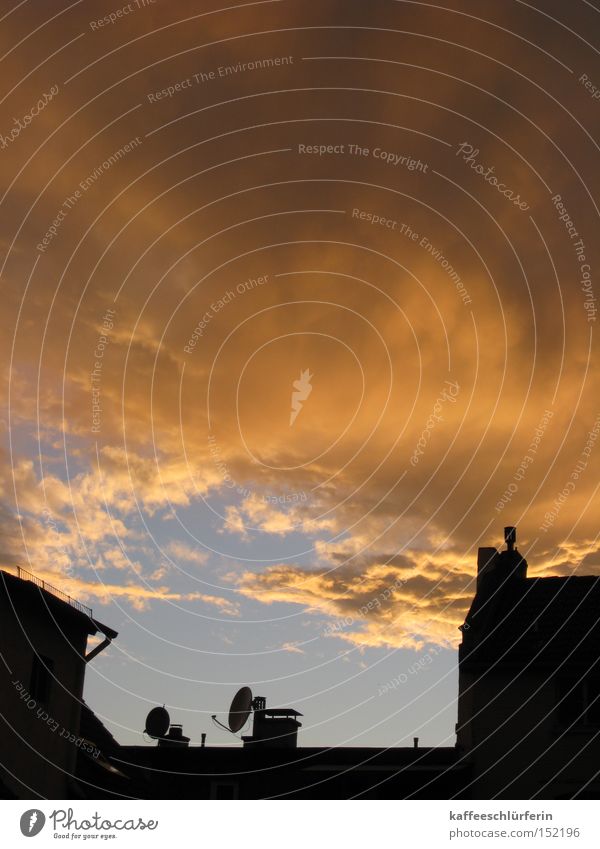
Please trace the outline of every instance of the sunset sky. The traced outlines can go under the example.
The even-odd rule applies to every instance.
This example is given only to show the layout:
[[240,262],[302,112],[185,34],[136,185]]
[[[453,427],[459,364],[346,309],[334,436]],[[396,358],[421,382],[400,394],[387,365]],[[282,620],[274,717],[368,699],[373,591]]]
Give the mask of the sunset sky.
[[237,687],[247,684],[271,706],[292,706],[304,714],[300,745],[411,745],[415,735],[428,745],[454,745],[457,631],[474,592],[477,547],[501,544],[504,525],[516,525],[530,575],[600,574],[600,403],[597,331],[599,244],[600,7],[595,2],[445,0],[445,5],[407,0],[229,0],[10,1],[0,3],[2,89],[0,107],[3,440],[0,467],[2,566],[20,565],[88,604],[120,637],[88,668],[85,697],[121,743],[140,742],[146,711],[163,702],[195,743],[239,744],[211,723],[210,714],[224,714]]

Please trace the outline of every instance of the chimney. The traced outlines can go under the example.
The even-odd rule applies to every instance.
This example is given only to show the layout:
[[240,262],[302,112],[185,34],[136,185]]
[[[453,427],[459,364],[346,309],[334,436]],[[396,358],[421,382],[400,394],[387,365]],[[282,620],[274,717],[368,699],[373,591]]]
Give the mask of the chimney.
[[419,746],[419,739],[418,737],[414,737],[413,740],[413,746],[416,750]]
[[255,707],[253,711],[253,731],[252,736],[243,736],[244,747],[296,748],[298,729],[302,726],[297,717],[302,716],[298,711],[288,708],[280,708],[272,709],[266,708],[266,700],[262,697],[256,697],[254,701]]
[[189,745],[190,738],[183,735],[182,725],[178,724],[172,724],[167,735],[159,739],[158,744],[159,747],[179,748],[183,748]]
[[504,528],[504,534],[505,540],[507,547],[508,552],[512,552],[515,548],[516,542],[516,527],[512,526],[508,526]]
[[516,538],[517,530],[515,526],[508,526],[503,529],[507,550],[498,552],[494,547],[482,547],[478,549],[477,568],[477,593],[487,593],[504,583],[505,580],[515,578],[526,578],[527,562],[519,553],[516,547]]
[[504,530],[505,541],[507,546],[507,550],[500,553],[498,561],[498,576],[502,581],[515,578],[520,579],[526,578],[527,568],[527,562],[519,553],[516,547],[517,529],[513,526],[506,526]]
[[497,562],[499,555],[498,551],[492,547],[480,547],[478,550],[477,565],[477,592],[482,592],[484,584],[496,569]]

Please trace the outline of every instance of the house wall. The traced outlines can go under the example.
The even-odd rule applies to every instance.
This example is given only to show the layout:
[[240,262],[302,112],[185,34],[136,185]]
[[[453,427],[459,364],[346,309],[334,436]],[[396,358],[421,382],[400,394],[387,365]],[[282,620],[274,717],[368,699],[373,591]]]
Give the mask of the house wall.
[[[77,750],[73,740],[78,736],[85,666],[82,656],[85,652],[87,633],[73,616],[61,617],[60,623],[54,620],[39,597],[36,605],[20,604],[16,614],[4,589],[0,584],[0,717],[2,745],[0,756],[4,782],[21,798],[47,797],[52,798],[69,797],[68,776],[74,772]],[[53,660],[54,672],[47,704],[39,704],[30,695],[34,649]]]
[[459,705],[457,740],[459,747],[468,754],[473,770],[473,784],[467,791],[470,798],[570,798],[587,785],[584,794],[597,798],[600,785],[595,775],[600,768],[600,733],[595,729],[565,731],[558,719],[556,678],[546,670],[523,672],[506,669],[485,674],[462,669],[459,678]]

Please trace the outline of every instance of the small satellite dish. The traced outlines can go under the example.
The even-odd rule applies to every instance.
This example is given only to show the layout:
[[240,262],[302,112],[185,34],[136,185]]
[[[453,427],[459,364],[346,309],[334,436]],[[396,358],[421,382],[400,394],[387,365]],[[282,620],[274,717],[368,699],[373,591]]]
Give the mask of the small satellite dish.
[[168,712],[164,706],[154,708],[147,714],[145,725],[145,732],[151,737],[155,739],[166,737],[170,726],[170,717]]
[[229,713],[228,724],[231,732],[236,733],[240,731],[245,724],[251,711],[252,703],[252,693],[249,687],[245,686],[237,691],[232,701]]

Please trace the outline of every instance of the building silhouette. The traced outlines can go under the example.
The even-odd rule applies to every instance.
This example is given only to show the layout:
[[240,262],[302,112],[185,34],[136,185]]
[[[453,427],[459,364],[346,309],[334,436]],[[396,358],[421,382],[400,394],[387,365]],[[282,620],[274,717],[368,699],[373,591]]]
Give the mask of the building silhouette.
[[[91,610],[22,569],[16,569],[16,576],[4,570],[0,573],[0,788],[5,798],[71,798],[76,791],[73,783],[81,753],[93,759],[98,747],[81,737],[82,719],[89,726],[91,712],[83,702],[83,689],[86,664],[91,660],[117,636],[116,632],[92,618]],[[102,641],[86,655],[87,638],[101,634]]]
[[[476,593],[463,625],[460,648],[457,738],[456,747],[432,747],[390,748],[298,746],[299,712],[289,708],[267,708],[265,698],[254,698],[253,726],[240,747],[206,746],[190,745],[180,725],[171,725],[155,745],[120,745],[82,699],[85,665],[117,635],[92,617],[92,612],[21,571],[19,578],[0,571],[0,755],[0,793],[17,798],[323,798],[483,798],[596,798],[600,792],[600,577],[528,578],[526,560],[517,552],[515,528],[505,528],[506,550],[479,548]],[[98,633],[105,639],[86,655],[87,637]],[[46,715],[68,733],[51,730]]]
[[457,739],[458,752],[467,757],[473,771],[468,794],[479,798],[598,798],[600,787],[600,578],[593,576],[528,578],[526,560],[517,552],[515,528],[506,528],[507,551],[499,552],[492,548],[479,548],[476,594],[462,629],[463,638],[459,650],[459,689]]

